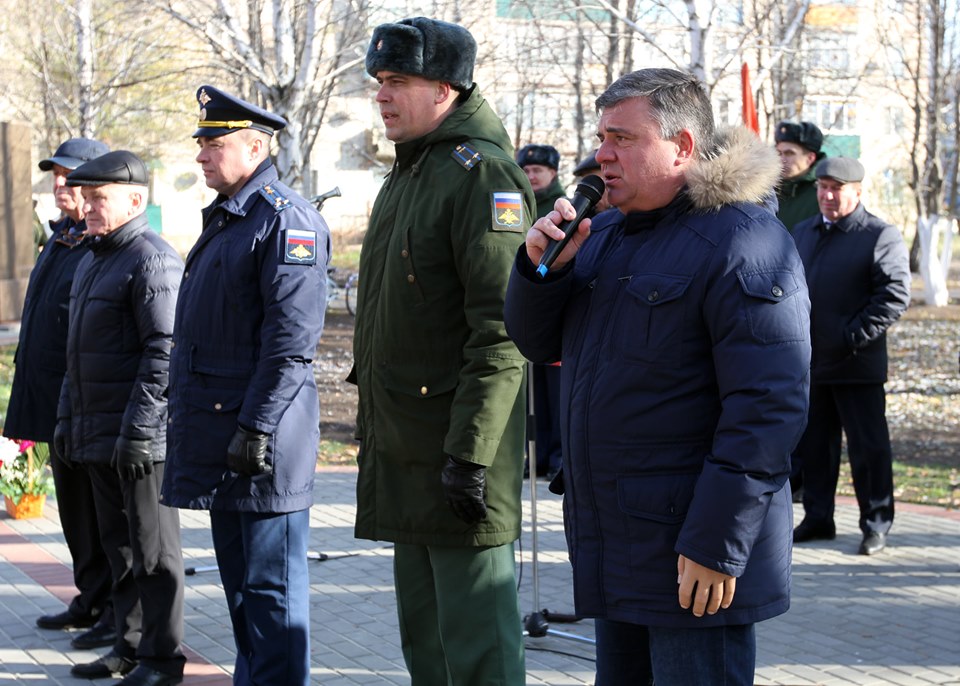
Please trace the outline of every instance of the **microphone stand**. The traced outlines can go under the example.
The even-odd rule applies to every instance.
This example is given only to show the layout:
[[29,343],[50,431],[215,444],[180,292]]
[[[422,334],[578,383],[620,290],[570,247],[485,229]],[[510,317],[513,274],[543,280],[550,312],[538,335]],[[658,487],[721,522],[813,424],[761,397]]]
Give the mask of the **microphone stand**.
[[[528,394],[527,421],[528,467],[530,487],[531,521],[531,571],[533,594],[533,611],[523,619],[523,635],[538,638],[548,635],[594,645],[595,641],[589,638],[551,628],[548,622],[549,610],[540,610],[538,559],[537,487],[536,450],[536,418],[534,408],[534,384],[533,363],[528,361],[527,366]],[[580,619],[554,613],[554,617],[571,617],[571,622]]]

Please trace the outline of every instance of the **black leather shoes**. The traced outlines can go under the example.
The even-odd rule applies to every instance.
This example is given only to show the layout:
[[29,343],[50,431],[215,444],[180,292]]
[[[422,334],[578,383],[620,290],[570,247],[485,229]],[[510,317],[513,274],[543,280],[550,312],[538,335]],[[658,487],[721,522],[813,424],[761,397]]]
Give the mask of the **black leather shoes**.
[[859,548],[858,553],[862,555],[873,555],[883,550],[886,544],[886,534],[877,532],[867,532],[864,536]]
[[182,683],[183,675],[168,674],[151,668],[145,665],[139,665],[122,679],[116,686],[171,686]]
[[122,676],[131,672],[138,665],[134,659],[120,656],[112,650],[105,655],[92,662],[74,665],[70,671],[72,676],[79,678],[93,679],[108,678],[117,675]]
[[102,623],[98,623],[89,630],[76,637],[70,642],[75,649],[88,650],[101,647],[108,647],[115,644],[117,637],[115,627]]
[[794,543],[799,543],[816,540],[833,540],[836,536],[836,531],[835,524],[831,521],[813,521],[805,518],[801,522],[794,530],[793,535],[793,539]]
[[92,616],[78,616],[72,613],[68,609],[62,612],[57,614],[39,616],[36,621],[37,626],[44,629],[53,629],[60,630],[92,627],[97,621],[98,617]]

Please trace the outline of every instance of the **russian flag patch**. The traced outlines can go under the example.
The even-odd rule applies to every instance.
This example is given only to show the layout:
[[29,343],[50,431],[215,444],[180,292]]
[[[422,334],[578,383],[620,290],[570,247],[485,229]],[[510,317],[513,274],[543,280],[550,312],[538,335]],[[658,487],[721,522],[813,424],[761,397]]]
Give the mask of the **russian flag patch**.
[[518,191],[494,191],[491,196],[493,221],[493,230],[508,231],[520,231],[523,223],[523,201],[522,194]]
[[307,230],[285,229],[284,263],[291,264],[314,265],[317,259],[316,232]]

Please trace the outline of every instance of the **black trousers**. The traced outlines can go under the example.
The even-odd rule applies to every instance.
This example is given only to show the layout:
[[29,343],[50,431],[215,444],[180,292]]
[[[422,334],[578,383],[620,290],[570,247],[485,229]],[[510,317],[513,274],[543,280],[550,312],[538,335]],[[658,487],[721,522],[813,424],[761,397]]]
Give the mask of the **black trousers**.
[[819,522],[833,520],[841,452],[842,433],[846,434],[849,460],[860,513],[859,525],[862,532],[887,533],[892,525],[894,514],[892,455],[888,427],[885,415],[885,392],[883,384],[813,384],[810,390],[810,406],[808,424],[796,450],[800,460],[803,482],[803,505],[806,518]]
[[100,542],[92,484],[87,466],[79,465],[69,468],[53,457],[51,464],[62,531],[72,559],[74,583],[79,593],[70,601],[69,612],[79,617],[110,615],[111,577],[110,565]]
[[140,663],[167,674],[182,674],[185,660],[180,647],[183,636],[183,604],[184,580],[178,510],[159,505],[159,497],[163,476],[163,463],[155,463],[152,474],[133,482],[121,480],[114,470],[104,465],[89,466],[95,496],[100,539],[111,566],[113,582],[112,594],[118,636],[114,649],[117,654],[137,659]]

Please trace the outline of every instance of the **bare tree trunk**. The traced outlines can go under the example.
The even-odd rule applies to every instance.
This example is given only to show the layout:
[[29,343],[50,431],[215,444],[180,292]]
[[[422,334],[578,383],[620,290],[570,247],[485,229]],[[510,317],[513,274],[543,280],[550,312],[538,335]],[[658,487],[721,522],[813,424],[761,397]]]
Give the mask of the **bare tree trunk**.
[[92,14],[92,0],[76,0],[75,11],[75,23],[77,39],[78,91],[79,135],[83,137],[92,138],[95,132],[96,107],[94,103],[93,83],[94,79],[94,54],[91,18]]

